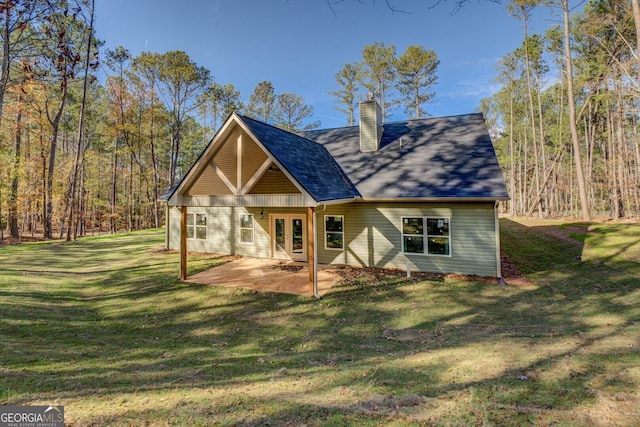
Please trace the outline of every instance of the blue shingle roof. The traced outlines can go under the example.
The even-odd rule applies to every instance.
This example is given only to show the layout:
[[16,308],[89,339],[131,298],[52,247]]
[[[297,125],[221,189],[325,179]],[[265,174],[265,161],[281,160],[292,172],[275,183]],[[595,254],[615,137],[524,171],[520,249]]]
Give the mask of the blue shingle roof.
[[505,182],[482,114],[469,114],[456,116],[402,121],[384,124],[382,139],[378,151],[360,153],[358,126],[302,132],[301,135],[326,147],[348,177],[365,199],[399,199],[408,198],[449,199],[453,198],[502,200],[508,198]]
[[[482,114],[474,114],[393,122],[384,124],[382,138],[378,151],[360,152],[360,130],[357,126],[292,133],[245,116],[234,114],[301,187],[318,203],[356,198],[393,200],[414,199],[428,199],[505,200],[509,198],[503,176]],[[176,190],[175,186],[161,197],[168,200]]]
[[352,199],[361,195],[329,153],[325,147],[303,137],[272,126],[245,116],[239,116],[246,126],[270,153],[317,202],[324,202],[333,200]]

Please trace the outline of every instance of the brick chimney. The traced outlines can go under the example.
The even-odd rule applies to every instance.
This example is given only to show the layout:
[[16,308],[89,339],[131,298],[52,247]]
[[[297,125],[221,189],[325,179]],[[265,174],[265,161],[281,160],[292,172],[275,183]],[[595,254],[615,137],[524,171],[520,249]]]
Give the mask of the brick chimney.
[[374,152],[378,150],[382,136],[383,131],[382,122],[382,115],[381,108],[370,92],[367,96],[368,99],[360,102],[359,106],[360,112],[360,152]]

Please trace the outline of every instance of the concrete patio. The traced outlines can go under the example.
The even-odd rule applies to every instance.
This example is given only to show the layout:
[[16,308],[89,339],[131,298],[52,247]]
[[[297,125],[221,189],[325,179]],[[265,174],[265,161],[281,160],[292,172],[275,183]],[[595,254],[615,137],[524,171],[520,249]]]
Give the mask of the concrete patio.
[[[240,258],[187,277],[186,282],[239,288],[255,290],[262,292],[275,292],[310,296],[309,275],[309,268],[307,263],[270,259]],[[326,265],[318,265],[318,292],[320,296],[326,294],[331,288],[337,284],[340,278],[336,271],[339,267]]]

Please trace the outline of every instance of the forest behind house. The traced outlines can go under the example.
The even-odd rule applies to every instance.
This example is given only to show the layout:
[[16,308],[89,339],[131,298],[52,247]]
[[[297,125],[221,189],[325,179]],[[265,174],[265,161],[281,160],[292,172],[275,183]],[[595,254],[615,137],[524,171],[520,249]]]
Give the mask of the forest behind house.
[[[301,95],[288,92],[277,93],[271,82],[263,80],[247,98],[229,82],[215,82],[212,71],[195,63],[185,51],[144,52],[134,58],[124,46],[102,51],[100,34],[95,34],[94,0],[16,0],[0,3],[0,242],[35,237],[72,239],[87,234],[162,227],[165,213],[160,196],[184,175],[229,114],[236,111],[294,132],[321,126]],[[523,24],[522,45],[499,60],[496,69],[497,92],[477,106],[485,115],[512,199],[501,206],[504,215],[521,216],[616,219],[640,217],[640,149],[638,145],[640,78],[640,6],[637,0],[592,0],[588,2],[515,0],[497,7],[508,7],[511,14]],[[389,118],[391,111],[402,107],[407,119],[429,116],[425,106],[434,98],[438,63],[437,53],[416,44],[397,56],[395,47],[376,42],[363,48],[362,58],[335,71],[336,87],[325,89],[335,97],[336,109],[344,114],[345,125],[354,125],[358,102],[372,92]],[[563,23],[543,34],[529,34],[527,23],[539,8],[554,8]]]

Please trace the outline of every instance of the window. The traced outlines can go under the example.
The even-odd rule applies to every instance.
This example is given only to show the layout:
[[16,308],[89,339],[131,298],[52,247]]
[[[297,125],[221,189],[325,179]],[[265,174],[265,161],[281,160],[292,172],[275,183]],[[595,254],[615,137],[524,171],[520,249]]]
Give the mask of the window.
[[427,217],[402,217],[402,237],[403,253],[412,254],[440,255],[451,256],[450,244],[449,225],[449,218]]
[[403,252],[408,253],[413,253],[424,254],[424,218],[403,218],[402,230],[403,238]]
[[330,216],[326,215],[325,218],[325,249],[329,249],[344,250],[344,243],[343,216]]
[[254,243],[254,222],[252,214],[240,214],[240,239],[241,243],[246,243],[250,244]]
[[206,215],[198,213],[187,213],[187,228],[186,230],[188,239],[206,239],[207,232],[206,221]]
[[449,223],[449,218],[427,218],[427,239],[428,243],[427,248],[427,253],[434,255],[450,255]]

